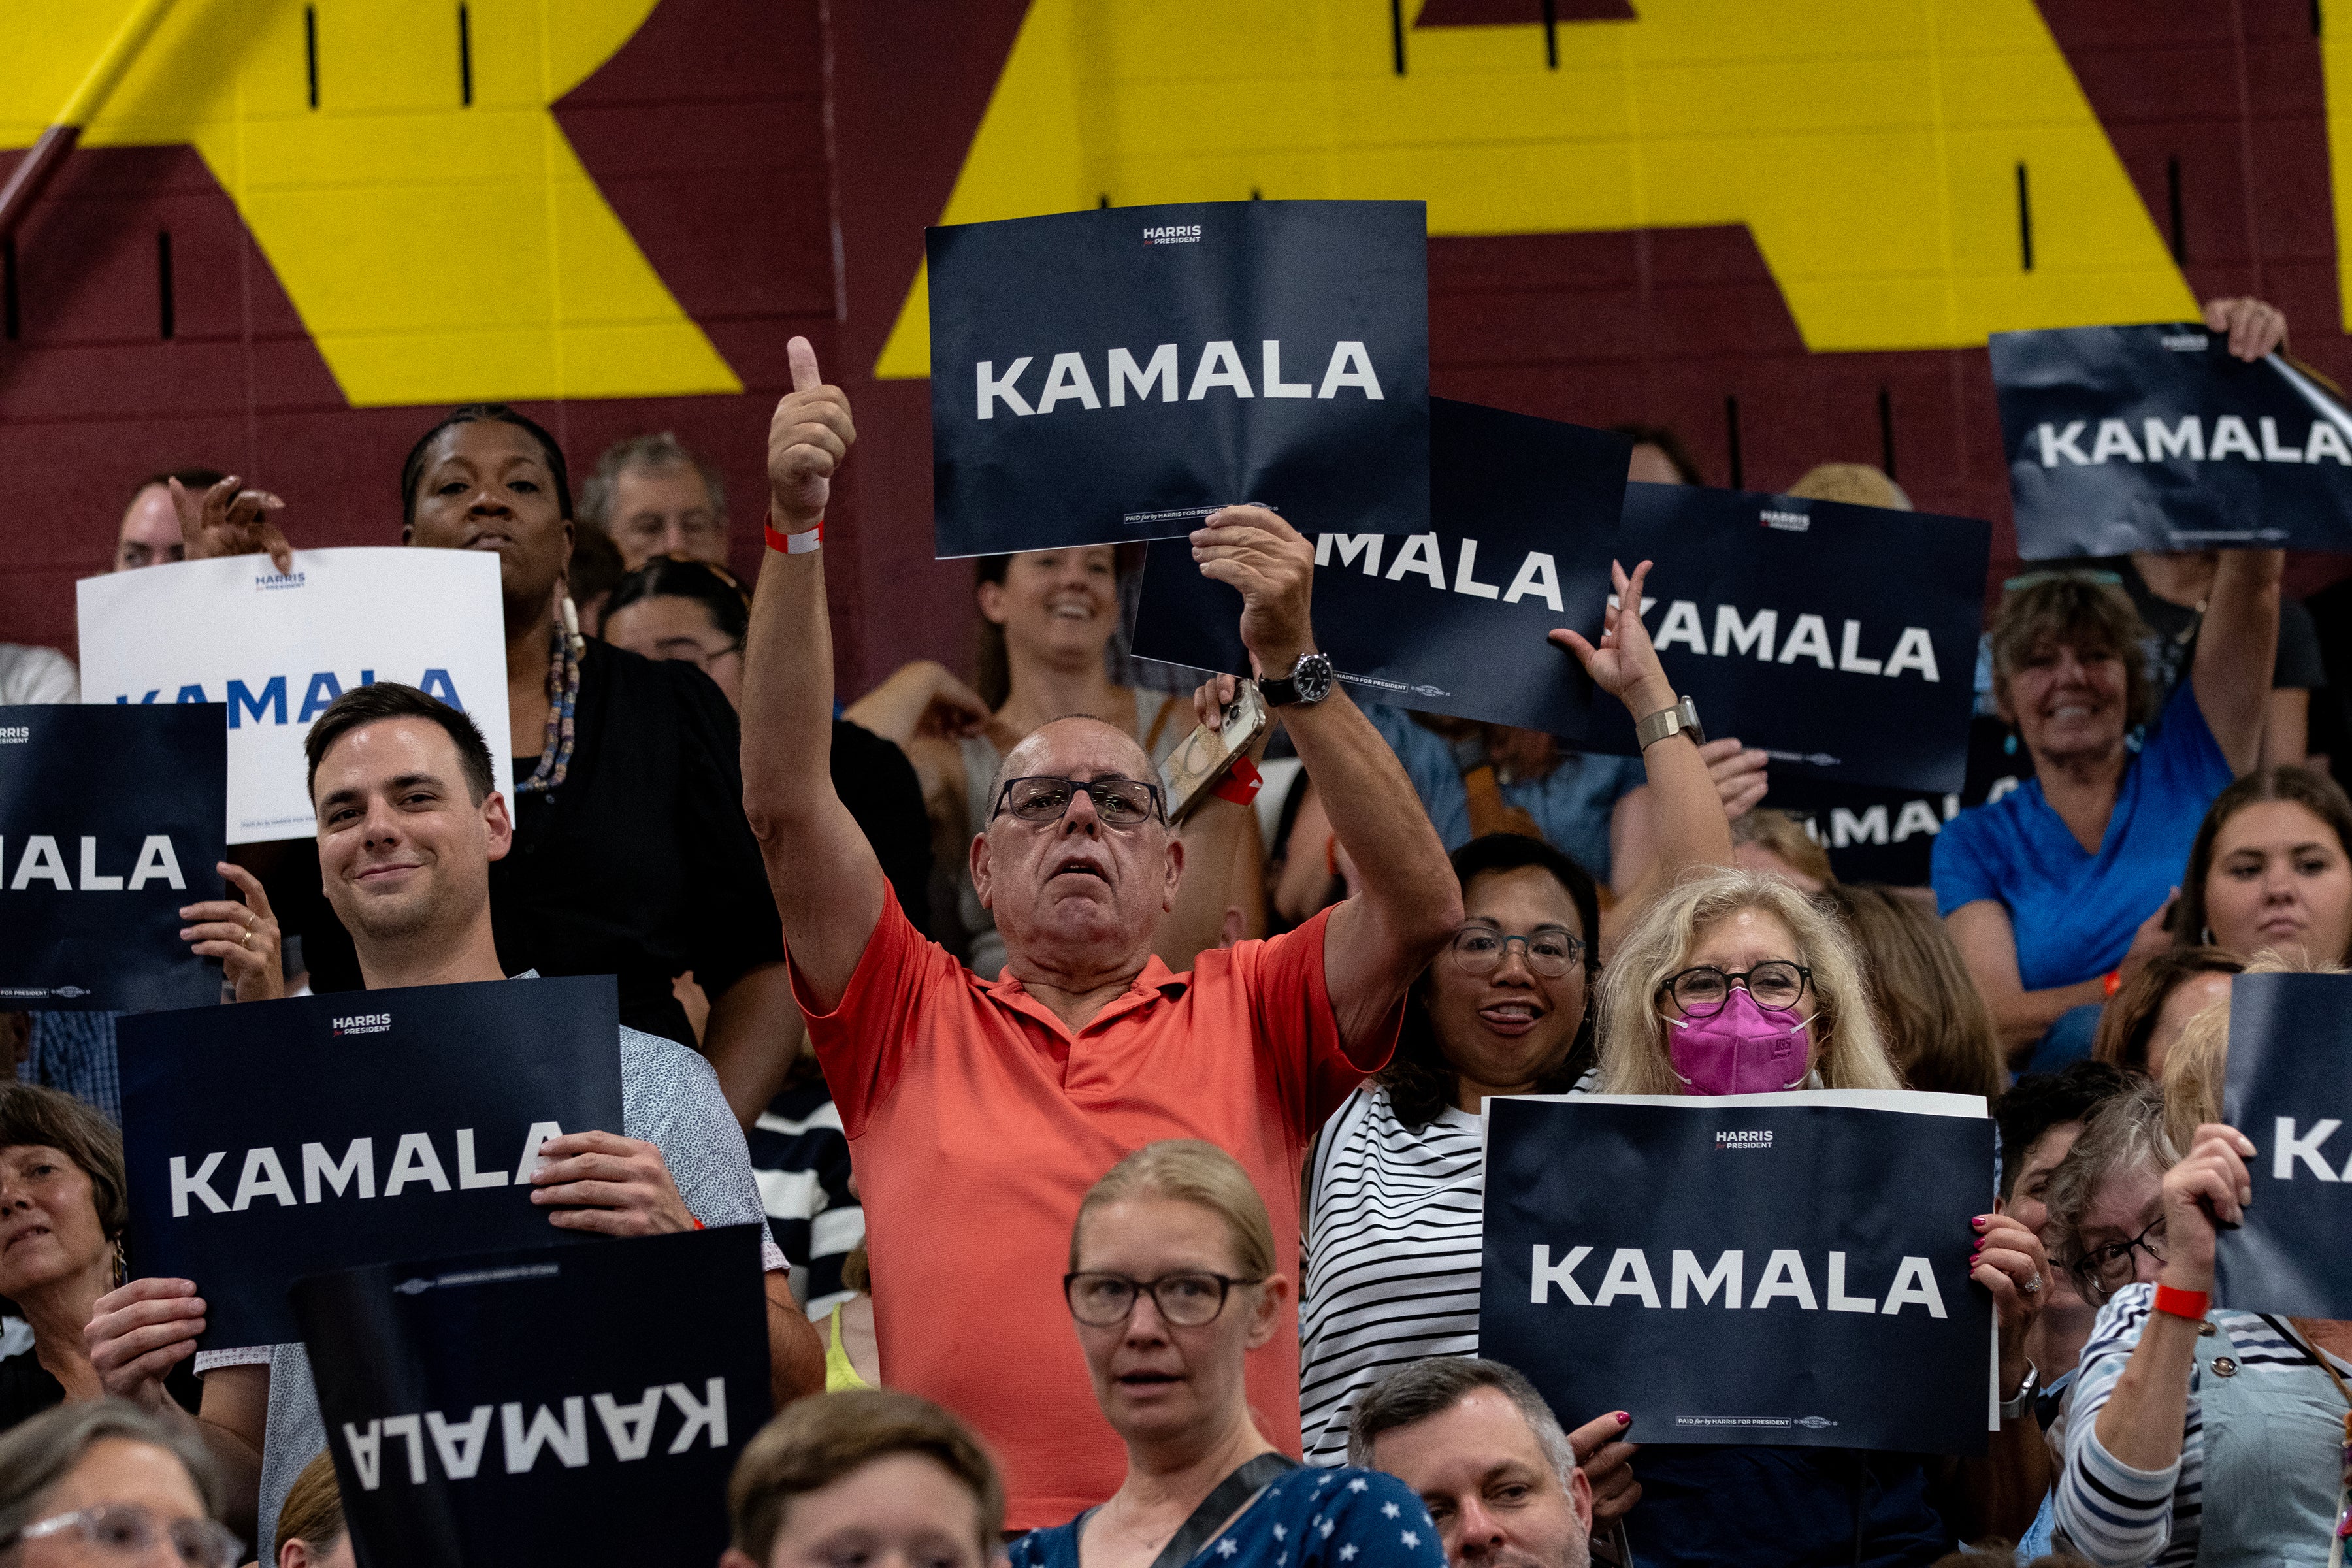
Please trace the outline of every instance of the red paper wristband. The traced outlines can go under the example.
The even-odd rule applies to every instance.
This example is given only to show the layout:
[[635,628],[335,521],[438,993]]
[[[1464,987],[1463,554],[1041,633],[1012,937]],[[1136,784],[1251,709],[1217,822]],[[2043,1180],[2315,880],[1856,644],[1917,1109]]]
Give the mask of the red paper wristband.
[[2201,1323],[2207,1315],[2210,1299],[2209,1292],[2184,1289],[2159,1283],[2156,1286],[2152,1305],[2154,1310]]
[[1235,758],[1227,773],[1212,791],[1216,797],[1241,805],[1253,805],[1265,782],[1260,772],[1245,754]]
[[810,530],[791,533],[780,532],[770,521],[763,525],[768,547],[773,550],[792,554],[813,552],[821,546],[823,521],[821,518]]

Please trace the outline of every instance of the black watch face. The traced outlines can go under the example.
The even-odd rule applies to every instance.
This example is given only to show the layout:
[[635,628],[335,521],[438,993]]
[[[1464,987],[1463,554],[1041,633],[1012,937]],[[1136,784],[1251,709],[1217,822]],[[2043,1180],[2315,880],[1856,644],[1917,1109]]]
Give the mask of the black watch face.
[[1332,666],[1328,657],[1318,653],[1302,658],[1290,678],[1300,702],[1309,705],[1321,702],[1328,694],[1332,682]]

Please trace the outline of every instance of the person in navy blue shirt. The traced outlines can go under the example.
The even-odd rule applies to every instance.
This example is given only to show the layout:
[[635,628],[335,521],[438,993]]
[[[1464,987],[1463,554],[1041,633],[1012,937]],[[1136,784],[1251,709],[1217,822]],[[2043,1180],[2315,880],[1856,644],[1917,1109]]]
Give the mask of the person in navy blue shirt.
[[1114,1496],[1062,1526],[1031,1531],[1010,1544],[1010,1568],[1150,1568],[1163,1558],[1207,1568],[1446,1568],[1439,1532],[1419,1496],[1391,1476],[1349,1468],[1302,1468],[1264,1438],[1246,1405],[1245,1357],[1270,1342],[1295,1304],[1292,1280],[1276,1271],[1276,1247],[1266,1208],[1240,1163],[1215,1145],[1184,1139],[1151,1143],[1118,1163],[1085,1196],[1075,1223],[1065,1293],[1102,1414],[1128,1449],[1127,1477]]
[[1990,1006],[2011,1064],[2040,1072],[2087,1055],[2099,1005],[2144,962],[2172,943],[2166,919],[2199,825],[2214,797],[2258,761],[2279,608],[2281,552],[2234,552],[2223,557],[2190,676],[2143,731],[2147,680],[2139,656],[2140,624],[2119,588],[2094,574],[2064,572],[2021,581],[2005,598],[1992,631],[1996,699],[2032,763],[2034,775],[2012,793],[1959,814],[1937,838],[1932,862],[1937,906]]

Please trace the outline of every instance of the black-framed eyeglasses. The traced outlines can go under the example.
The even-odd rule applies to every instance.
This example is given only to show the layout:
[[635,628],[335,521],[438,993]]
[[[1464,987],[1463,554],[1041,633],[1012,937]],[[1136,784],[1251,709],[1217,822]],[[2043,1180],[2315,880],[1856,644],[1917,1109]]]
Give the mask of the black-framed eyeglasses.
[[105,1559],[128,1563],[151,1558],[158,1546],[167,1541],[178,1560],[188,1568],[233,1568],[243,1560],[243,1542],[219,1523],[205,1519],[182,1519],[165,1522],[142,1505],[126,1503],[97,1506],[64,1513],[29,1524],[0,1546],[14,1546],[26,1541],[68,1536],[96,1551]]
[[1203,1271],[1179,1271],[1146,1282],[1107,1271],[1077,1271],[1064,1276],[1066,1300],[1076,1321],[1090,1326],[1108,1327],[1126,1321],[1140,1294],[1149,1292],[1162,1321],[1177,1327],[1197,1327],[1213,1321],[1220,1315],[1233,1287],[1263,1284],[1262,1278],[1241,1279]]
[[2069,1265],[2088,1300],[2102,1305],[2124,1287],[2133,1283],[2137,1270],[2131,1257],[2135,1251],[2146,1253],[2160,1268],[2167,1261],[2159,1246],[2165,1241],[2166,1219],[2160,1215],[2132,1238],[2090,1249]]
[[1165,814],[1160,786],[1155,783],[1119,777],[1082,780],[1049,775],[1031,775],[1007,781],[992,816],[1008,812],[1019,821],[1038,825],[1060,822],[1080,790],[1090,797],[1096,814],[1107,826],[1132,829]]
[[1810,967],[1787,961],[1767,961],[1743,972],[1727,972],[1711,965],[1693,966],[1667,977],[1659,986],[1659,994],[1670,995],[1685,1017],[1703,1018],[1713,1015],[1727,1001],[1734,985],[1746,990],[1759,1007],[1771,1011],[1783,1011],[1797,1005],[1811,980]]
[[1548,977],[1562,977],[1580,963],[1585,945],[1580,939],[1559,928],[1541,928],[1531,933],[1507,933],[1487,925],[1473,923],[1458,928],[1450,945],[1454,963],[1465,972],[1476,975],[1489,974],[1500,967],[1511,945],[1517,943],[1530,971]]

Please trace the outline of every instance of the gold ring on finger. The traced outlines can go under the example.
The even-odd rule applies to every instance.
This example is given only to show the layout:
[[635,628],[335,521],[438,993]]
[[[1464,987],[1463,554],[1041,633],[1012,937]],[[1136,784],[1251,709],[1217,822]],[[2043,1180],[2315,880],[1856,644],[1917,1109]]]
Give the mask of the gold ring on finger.
[[252,933],[249,929],[240,939],[239,945],[241,949],[249,949]]

